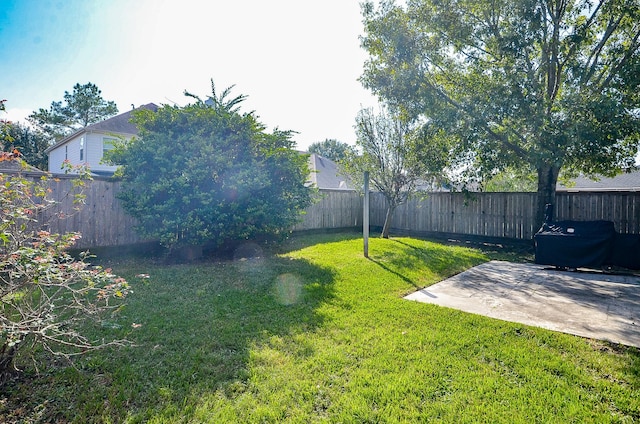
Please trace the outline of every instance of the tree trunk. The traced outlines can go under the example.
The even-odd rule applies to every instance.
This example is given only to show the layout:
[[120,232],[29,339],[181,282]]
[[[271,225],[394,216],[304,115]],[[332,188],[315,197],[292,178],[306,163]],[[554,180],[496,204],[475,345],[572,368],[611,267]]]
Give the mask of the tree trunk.
[[392,218],[395,207],[393,207],[389,206],[387,210],[387,211],[383,228],[381,236],[383,238],[389,238],[389,234],[391,226]]
[[15,369],[13,363],[16,353],[16,345],[9,347],[7,343],[5,343],[0,351],[0,387],[3,385],[11,374],[11,369]]
[[[555,205],[556,185],[560,168],[558,166],[550,165],[544,165],[537,168],[538,179],[537,200],[535,222],[538,227],[542,226],[545,219],[545,209],[547,204]],[[552,220],[555,217],[551,216]]]

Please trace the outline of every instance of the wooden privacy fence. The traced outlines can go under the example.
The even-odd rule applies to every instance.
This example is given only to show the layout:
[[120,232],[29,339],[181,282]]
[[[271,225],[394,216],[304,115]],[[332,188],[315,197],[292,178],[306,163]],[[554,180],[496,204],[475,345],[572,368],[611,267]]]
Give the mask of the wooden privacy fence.
[[[86,196],[84,203],[78,210],[74,202],[72,176],[59,176],[48,181],[51,189],[51,199],[56,201],[56,205],[41,216],[41,220],[52,233],[80,232],[83,237],[75,244],[79,248],[128,245],[145,241],[135,231],[136,221],[126,213],[116,195],[121,186],[121,182],[100,178],[96,178],[86,184],[84,192]],[[307,209],[300,223],[294,227],[294,231],[349,228],[362,226],[362,197],[353,191],[339,190],[321,190],[315,203]],[[40,178],[34,175],[34,179]]]
[[294,227],[294,231],[322,229],[331,229],[357,227],[362,227],[363,199],[359,194],[351,190],[336,190],[327,189],[319,191],[317,201],[307,209],[302,221]]
[[[434,232],[520,239],[530,239],[537,229],[533,219],[536,194],[532,193],[430,193],[424,200],[414,199],[396,208],[391,227],[405,232],[428,233]],[[386,203],[383,196],[377,193],[372,198],[371,210],[377,214],[371,221],[383,223],[386,209]]]
[[576,193],[570,192],[565,192],[556,194],[556,216],[560,219],[568,219],[580,221],[599,220],[613,221],[617,232],[628,234],[640,234],[640,192],[580,192]]
[[[541,225],[535,221],[536,193],[432,193],[424,200],[414,199],[398,207],[393,217],[393,228],[411,233],[428,233],[435,232],[530,240]],[[640,234],[640,192],[558,192],[556,196],[555,213],[555,220],[574,220],[578,221],[601,220],[613,221],[616,229],[620,233]],[[372,199],[371,211],[375,214],[371,221],[383,225],[386,202],[378,192]]]
[[[534,222],[536,193],[432,193],[423,199],[414,199],[398,207],[393,218],[392,230],[415,234],[428,233],[443,233],[530,240],[538,229],[539,224]],[[59,202],[55,209],[49,210],[43,219],[48,222],[50,231],[60,233],[75,231],[83,234],[77,246],[81,248],[126,245],[144,241],[134,232],[135,220],[125,213],[116,195],[120,187],[121,182],[97,178],[87,184],[85,205],[78,211],[74,211],[73,198],[69,194],[72,190],[71,177],[61,177],[50,181],[53,199]],[[585,192],[573,193],[561,192],[556,195],[556,220],[606,220],[613,221],[618,232],[640,234],[640,192]],[[301,222],[294,227],[293,231],[362,227],[363,197],[354,191],[344,190],[320,190],[318,201],[308,208]],[[370,226],[383,227],[386,210],[386,203],[381,193],[372,193],[370,200]],[[53,220],[62,214],[67,217]]]
[[80,232],[82,237],[75,245],[79,248],[106,246],[118,246],[138,243],[143,241],[134,230],[135,220],[125,212],[115,195],[120,189],[120,182],[101,179],[94,179],[85,185],[83,193],[86,197],[83,204],[74,204],[74,193],[78,191],[73,187],[73,177],[65,176],[60,176],[48,181],[51,191],[50,197],[56,204],[41,215],[40,219],[48,231],[55,233]]

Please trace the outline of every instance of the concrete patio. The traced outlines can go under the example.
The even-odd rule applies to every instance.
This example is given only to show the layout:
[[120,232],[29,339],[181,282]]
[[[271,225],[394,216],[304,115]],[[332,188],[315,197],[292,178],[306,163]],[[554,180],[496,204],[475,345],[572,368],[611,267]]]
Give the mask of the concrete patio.
[[405,299],[439,305],[507,321],[516,322],[589,338],[604,340],[640,348],[640,275],[617,275],[593,271],[566,272],[541,265],[492,261],[475,267],[455,276],[406,296]]

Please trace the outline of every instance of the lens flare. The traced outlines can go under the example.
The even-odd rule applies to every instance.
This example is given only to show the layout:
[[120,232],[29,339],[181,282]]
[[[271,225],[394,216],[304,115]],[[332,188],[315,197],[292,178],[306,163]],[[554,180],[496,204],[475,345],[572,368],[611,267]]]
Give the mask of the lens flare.
[[274,285],[274,296],[278,302],[284,305],[292,305],[298,303],[301,298],[303,285],[299,277],[293,274],[286,273],[278,276]]

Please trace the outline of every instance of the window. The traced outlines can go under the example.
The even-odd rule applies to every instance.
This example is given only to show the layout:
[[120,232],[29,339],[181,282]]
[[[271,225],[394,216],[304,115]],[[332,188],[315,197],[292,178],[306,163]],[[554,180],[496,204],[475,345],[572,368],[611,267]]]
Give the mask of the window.
[[116,140],[115,138],[105,138],[107,137],[103,138],[103,157],[109,151],[113,149],[114,149],[114,144]]
[[83,161],[84,159],[84,155],[85,139],[83,136],[80,140],[80,161]]

